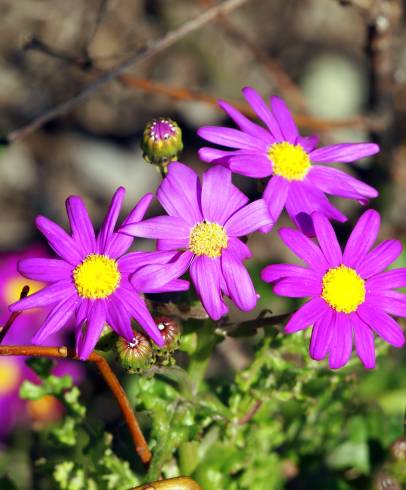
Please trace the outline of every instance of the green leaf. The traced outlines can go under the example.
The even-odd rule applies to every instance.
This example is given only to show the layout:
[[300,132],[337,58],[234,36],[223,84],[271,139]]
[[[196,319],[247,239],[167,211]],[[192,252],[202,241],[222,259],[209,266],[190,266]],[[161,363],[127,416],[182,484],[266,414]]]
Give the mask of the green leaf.
[[25,361],[28,366],[41,378],[45,378],[49,376],[53,367],[53,360],[43,357],[32,357]]

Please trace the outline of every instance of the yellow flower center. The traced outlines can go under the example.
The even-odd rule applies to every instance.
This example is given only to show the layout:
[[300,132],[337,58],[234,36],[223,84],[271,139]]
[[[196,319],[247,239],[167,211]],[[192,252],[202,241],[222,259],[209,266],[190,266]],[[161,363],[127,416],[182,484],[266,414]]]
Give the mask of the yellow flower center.
[[116,290],[119,285],[121,277],[116,261],[106,256],[98,254],[90,254],[74,269],[73,274],[74,281],[78,294],[83,297],[91,299],[95,299],[106,298]]
[[21,373],[19,365],[11,359],[3,358],[0,361],[0,396],[6,395],[17,388],[19,384]]
[[273,143],[268,150],[268,156],[272,163],[273,170],[274,174],[282,177],[290,181],[295,180],[302,181],[307,174],[311,166],[309,156],[305,151],[302,146],[292,144],[287,142]]
[[323,287],[321,296],[332,308],[338,312],[353,313],[365,300],[365,281],[359,276],[355,270],[342,264],[340,266],[328,270],[323,277],[322,282]]
[[218,257],[222,254],[222,249],[227,247],[228,243],[228,237],[223,227],[218,224],[204,221],[195,225],[191,231],[189,239],[189,249],[197,256],[205,255],[212,258]]

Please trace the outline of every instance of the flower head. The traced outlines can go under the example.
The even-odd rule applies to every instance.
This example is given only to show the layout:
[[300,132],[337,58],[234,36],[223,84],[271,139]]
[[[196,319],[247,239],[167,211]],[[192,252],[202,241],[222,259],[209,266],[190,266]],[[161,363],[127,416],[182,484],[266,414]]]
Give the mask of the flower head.
[[293,221],[306,234],[314,234],[311,217],[312,212],[317,211],[329,218],[343,222],[347,218],[327,200],[326,194],[357,200],[364,204],[369,199],[379,195],[376,190],[342,171],[329,166],[332,162],[347,163],[377,153],[380,148],[374,143],[346,143],[317,148],[318,136],[301,136],[289,110],[282,99],[273,96],[271,100],[272,111],[254,89],[247,87],[243,91],[244,96],[260,120],[265,124],[266,128],[253,123],[228,103],[220,100],[219,105],[238,126],[240,130],[222,127],[203,127],[198,130],[198,134],[208,141],[234,150],[222,150],[205,147],[199,150],[200,158],[207,162],[224,165],[234,172],[250,177],[261,178],[272,176],[268,183],[263,196],[269,207],[271,215],[275,223],[284,207]]
[[378,234],[380,222],[380,215],[375,210],[367,210],[354,227],[343,253],[340,247],[333,229],[326,217],[317,212],[312,215],[315,231],[319,246],[299,231],[285,228],[280,230],[280,235],[285,244],[306,263],[306,267],[295,265],[280,264],[267,266],[262,272],[262,278],[267,282],[274,282],[274,292],[279,295],[291,297],[312,297],[291,318],[285,328],[286,333],[293,333],[311,326],[313,327],[310,345],[310,354],[313,359],[321,360],[328,355],[330,368],[339,368],[346,364],[351,354],[353,336],[357,353],[366,368],[375,368],[374,332],[388,343],[399,348],[405,344],[405,336],[399,325],[390,315],[406,317],[406,295],[392,289],[406,286],[406,269],[395,269],[383,272],[401,253],[402,246],[398,240],[387,240],[370,250]]
[[177,159],[183,149],[182,134],[181,130],[178,124],[170,118],[160,117],[149,122],[144,129],[143,138],[141,142],[141,147],[143,151],[143,155],[147,162],[163,166],[166,172],[168,163]]
[[160,287],[164,281],[178,278],[190,267],[191,278],[206,310],[213,319],[218,319],[228,311],[223,299],[223,295],[229,296],[241,310],[248,311],[255,307],[257,297],[250,277],[242,262],[251,256],[250,249],[237,237],[249,234],[262,226],[268,226],[272,224],[265,202],[261,199],[248,204],[248,198],[232,184],[230,171],[220,166],[213,167],[204,173],[202,185],[195,172],[182,163],[176,162],[170,165],[168,175],[161,184],[157,192],[157,198],[169,215],[156,217],[140,223],[128,223],[119,230],[130,235],[157,239],[157,252],[151,252],[151,257],[147,260],[154,260],[156,264],[146,267],[142,259],[138,264],[140,268],[131,280],[135,287]]
[[[78,196],[72,196],[67,199],[66,206],[72,232],[71,236],[56,224],[41,215],[36,219],[37,226],[47,239],[49,244],[61,259],[38,258],[22,260],[19,264],[19,270],[24,276],[34,280],[49,283],[45,288],[15,303],[10,308],[11,312],[52,305],[52,308],[44,322],[33,338],[33,343],[40,344],[50,335],[62,329],[71,318],[75,315],[77,352],[81,359],[86,359],[92,351],[106,323],[129,342],[134,336],[130,321],[132,316],[158,345],[163,345],[163,339],[142,298],[140,293],[184,289],[189,285],[184,281],[176,281],[156,291],[152,290],[134,289],[129,280],[129,275],[133,272],[126,253],[134,240],[114,231],[125,192],[124,188],[119,188],[113,198],[100,232],[96,235],[83,202]],[[137,222],[142,219],[152,198],[151,193],[143,197],[124,222]]]

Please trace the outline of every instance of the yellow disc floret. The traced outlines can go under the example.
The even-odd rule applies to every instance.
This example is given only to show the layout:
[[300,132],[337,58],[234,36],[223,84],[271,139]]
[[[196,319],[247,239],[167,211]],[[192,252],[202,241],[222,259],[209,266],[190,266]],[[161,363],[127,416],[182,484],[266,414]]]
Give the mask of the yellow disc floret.
[[322,278],[322,297],[332,308],[338,312],[351,313],[357,310],[360,305],[365,301],[365,281],[359,276],[355,270],[342,264],[338,267],[329,269]]
[[119,285],[121,277],[116,261],[104,255],[96,254],[90,254],[73,270],[73,277],[76,288],[79,295],[85,298],[94,299],[106,298],[116,290]]
[[13,361],[12,359],[2,358],[0,361],[0,396],[6,395],[19,387],[21,372],[20,368],[17,362]]
[[189,248],[194,254],[199,256],[204,255],[213,258],[218,257],[222,254],[222,249],[227,247],[228,243],[228,238],[224,229],[221,225],[204,221],[204,222],[196,224],[191,231],[189,239]]
[[293,144],[286,142],[282,142],[278,143],[275,143],[270,146],[268,150],[268,156],[272,163],[273,173],[290,181],[302,181],[307,174],[311,166],[309,156],[301,145],[293,145]]

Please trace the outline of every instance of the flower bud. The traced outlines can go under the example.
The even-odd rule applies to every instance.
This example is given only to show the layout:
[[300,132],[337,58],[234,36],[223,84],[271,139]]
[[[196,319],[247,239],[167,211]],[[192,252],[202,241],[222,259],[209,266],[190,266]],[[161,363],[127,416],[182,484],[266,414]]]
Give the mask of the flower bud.
[[161,117],[149,122],[145,127],[141,144],[144,159],[149,163],[157,165],[161,168],[162,173],[166,174],[168,164],[172,161],[177,160],[179,155],[183,149],[182,134],[181,130],[177,123],[169,118]]
[[150,343],[145,336],[138,332],[134,332],[134,339],[130,342],[121,337],[117,341],[116,346],[118,354],[118,359],[124,369],[126,369],[130,374],[139,373],[150,368],[154,362],[155,356]]
[[173,352],[179,348],[181,332],[181,328],[179,323],[174,319],[168,316],[159,316],[154,318],[154,319],[163,338],[165,343],[163,347],[158,349],[161,351]]

